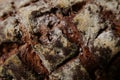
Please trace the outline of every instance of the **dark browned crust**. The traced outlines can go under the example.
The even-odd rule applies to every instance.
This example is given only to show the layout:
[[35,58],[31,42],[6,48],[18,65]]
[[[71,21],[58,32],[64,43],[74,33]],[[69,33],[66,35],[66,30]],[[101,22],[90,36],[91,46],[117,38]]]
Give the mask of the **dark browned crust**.
[[[99,4],[94,0],[93,1],[89,0],[85,0],[80,2],[78,2],[67,7],[62,7],[59,5],[54,5],[50,2],[53,0],[40,0],[49,6],[47,8],[45,7],[39,9],[31,10],[30,14],[23,14],[20,10],[25,9],[26,11],[27,7],[28,7],[36,5],[41,1],[37,0],[34,0],[26,2],[19,6],[15,4],[17,1],[12,0],[9,2],[5,2],[9,4],[10,4],[10,10],[3,12],[3,14],[0,18],[0,37],[4,38],[5,39],[0,39],[0,66],[4,69],[1,69],[6,71],[4,72],[0,72],[0,79],[3,80],[13,79],[22,80],[22,78],[27,79],[28,79],[23,73],[27,74],[28,76],[30,72],[35,78],[36,76],[35,80],[37,79],[46,80],[54,80],[63,79],[61,78],[67,79],[68,76],[66,76],[63,70],[65,69],[67,71],[71,72],[70,76],[71,75],[73,76],[71,80],[81,80],[79,79],[88,80],[107,80],[120,79],[120,75],[119,71],[120,63],[119,65],[120,57],[119,52],[120,52],[119,48],[118,48],[118,52],[113,54],[112,49],[109,47],[98,47],[94,46],[94,43],[96,39],[98,39],[101,34],[110,30],[115,38],[112,39],[116,39],[120,38],[120,14],[116,12],[116,13],[111,10],[107,10],[103,5]],[[98,18],[102,21],[98,23],[105,23],[105,27],[101,29],[96,33],[96,37],[91,41],[88,39],[87,45],[84,40],[85,36],[85,33],[78,29],[79,24],[78,23],[80,22],[74,22],[73,20],[80,12],[85,10],[87,5],[94,5],[98,7],[100,11],[96,11],[96,14],[98,14]],[[8,23],[3,22],[6,20],[8,22],[9,18],[10,18],[13,17],[15,18],[14,24],[10,23],[14,27],[13,31],[14,35],[13,35],[9,33],[5,33],[6,27]],[[12,60],[11,57],[14,55],[20,59],[19,61],[22,62],[22,66],[16,66],[14,62],[9,63],[9,59]],[[48,52],[47,54],[43,52],[43,53],[39,52],[39,48],[34,46],[39,45],[43,47],[47,50],[52,52]],[[79,65],[76,65],[78,63],[75,63],[75,67],[71,67],[74,60],[78,60],[79,59],[80,60]],[[62,44],[61,35],[66,41],[68,46],[63,46],[67,44],[63,43]],[[63,53],[57,52],[54,53],[54,48],[56,48],[60,49]],[[60,37],[56,37],[57,33],[55,33],[56,27],[60,33]],[[21,14],[26,16],[27,15],[28,17],[28,24]],[[115,47],[119,47],[120,47],[120,39],[117,42]],[[92,12],[91,8],[89,8],[88,12],[94,16]],[[77,70],[82,66],[85,70],[85,72],[81,70]],[[14,75],[6,75],[9,74],[10,69]],[[60,73],[60,79],[59,76],[54,75],[58,73],[59,75]],[[65,76],[61,75],[61,72],[63,72]],[[12,40],[7,39],[11,36]],[[46,64],[50,64],[50,66],[48,66],[44,65]],[[6,23],[3,26],[2,23]],[[99,52],[99,55],[95,53]],[[108,21],[110,25],[107,24]],[[118,2],[119,7],[120,3]],[[25,73],[26,70],[28,73]],[[38,76],[39,76],[41,77],[39,79]],[[3,2],[5,1],[1,1],[1,3]],[[27,23],[27,27],[26,25],[25,23]],[[47,63],[45,62],[43,61],[47,61]],[[68,67],[68,69],[65,68]],[[7,62],[8,59],[8,64]]]

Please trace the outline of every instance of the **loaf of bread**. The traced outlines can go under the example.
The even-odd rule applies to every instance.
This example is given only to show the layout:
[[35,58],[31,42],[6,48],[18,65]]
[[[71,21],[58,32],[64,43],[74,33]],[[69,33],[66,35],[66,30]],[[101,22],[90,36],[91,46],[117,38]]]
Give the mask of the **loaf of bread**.
[[120,0],[0,0],[0,80],[119,80],[120,78],[120,20]]

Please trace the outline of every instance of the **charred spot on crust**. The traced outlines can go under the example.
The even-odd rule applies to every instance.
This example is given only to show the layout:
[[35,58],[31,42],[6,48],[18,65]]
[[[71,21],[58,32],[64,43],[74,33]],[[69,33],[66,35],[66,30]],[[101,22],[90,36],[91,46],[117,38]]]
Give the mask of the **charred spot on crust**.
[[[89,77],[88,77],[86,73],[81,71],[80,68],[81,70],[81,66],[76,66],[75,69],[75,71],[73,71],[73,80],[78,80],[82,79],[85,80],[89,80],[91,78]],[[78,75],[79,73],[79,77]]]
[[[98,56],[99,62],[100,63],[101,63],[99,66],[103,68],[109,63],[109,60],[111,56],[110,55],[112,51],[109,47],[105,48],[101,48],[103,47],[99,48],[94,48],[93,50],[94,54]],[[98,51],[98,55],[97,53]],[[102,67],[102,66],[103,66],[104,67]]]
[[5,60],[14,54],[16,54],[18,50],[19,44],[18,43],[8,42],[4,42],[6,43],[2,43],[0,46],[0,65],[2,65],[5,61]]
[[82,1],[84,2],[80,2],[73,5],[69,7],[65,8],[61,8],[62,15],[65,17],[66,16],[70,16],[71,14],[75,14],[79,12],[83,7],[86,3],[86,1]]
[[21,8],[24,7],[26,7],[32,4],[37,2],[38,1],[40,0],[32,0],[32,1],[25,4],[21,6]]

